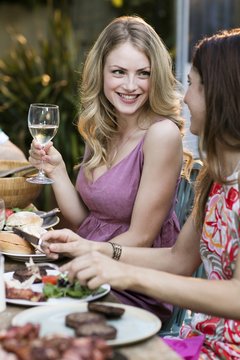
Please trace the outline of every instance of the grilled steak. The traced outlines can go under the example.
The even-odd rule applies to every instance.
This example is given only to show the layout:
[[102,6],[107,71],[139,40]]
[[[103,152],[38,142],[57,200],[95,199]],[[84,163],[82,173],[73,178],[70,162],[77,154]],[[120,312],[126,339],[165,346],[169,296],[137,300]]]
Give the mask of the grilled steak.
[[120,307],[105,305],[101,303],[97,303],[92,302],[88,303],[88,310],[90,311],[104,315],[107,319],[119,318],[122,316],[125,311],[125,309]]
[[89,336],[99,337],[106,340],[115,339],[117,334],[117,329],[114,327],[104,322],[100,322],[96,323],[86,323],[75,328],[75,332],[76,336],[82,337]]
[[104,316],[96,313],[90,312],[77,312],[75,313],[71,313],[66,316],[65,320],[65,324],[70,327],[75,328],[81,326],[86,323],[93,323],[95,324],[101,322],[105,322],[105,320]]
[[[31,268],[30,268],[24,267],[26,268],[18,269],[13,273],[13,278],[20,281],[20,282],[24,282],[24,281],[29,279],[33,274],[33,272]],[[39,270],[40,276],[44,276],[47,275],[47,270],[42,267],[40,267]],[[41,279],[35,279],[34,283],[37,283],[41,282]]]

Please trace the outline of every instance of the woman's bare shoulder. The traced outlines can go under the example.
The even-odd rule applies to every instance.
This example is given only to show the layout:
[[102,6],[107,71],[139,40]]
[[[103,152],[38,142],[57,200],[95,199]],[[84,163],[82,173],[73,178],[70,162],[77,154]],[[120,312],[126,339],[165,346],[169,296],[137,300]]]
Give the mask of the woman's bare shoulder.
[[163,143],[170,141],[180,141],[182,140],[182,136],[180,130],[176,124],[171,120],[167,118],[162,117],[158,117],[155,122],[151,125],[147,131],[146,137],[146,141],[150,140],[151,141],[157,140],[162,140],[165,142]]

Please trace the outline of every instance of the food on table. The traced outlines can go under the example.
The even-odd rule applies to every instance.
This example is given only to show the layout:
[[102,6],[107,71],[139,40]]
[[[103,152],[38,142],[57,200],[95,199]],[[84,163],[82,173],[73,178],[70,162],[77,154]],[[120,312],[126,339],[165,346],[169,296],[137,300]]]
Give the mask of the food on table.
[[59,298],[68,296],[74,298],[82,298],[90,295],[94,292],[95,293],[100,294],[104,289],[100,287],[97,291],[95,290],[91,290],[87,287],[80,284],[78,280],[75,280],[75,281],[71,283],[68,281],[67,274],[59,274],[56,279],[51,278],[51,281],[45,283],[43,288],[43,292],[46,298]]
[[103,315],[92,312],[76,312],[68,314],[65,318],[65,322],[66,326],[73,328],[75,332],[75,335],[80,337],[85,336],[95,336],[100,337],[106,340],[115,339],[117,335],[117,330],[114,326],[107,324],[106,319]]
[[33,225],[41,227],[43,223],[43,219],[40,216],[33,212],[29,211],[19,211],[21,212],[14,213],[7,218],[5,228],[7,230],[11,230],[13,226],[14,227],[21,227],[27,225]]
[[14,211],[13,209],[6,208],[5,211],[6,219],[11,215],[15,212]]
[[86,312],[75,312],[67,315],[66,314],[65,323],[66,325],[73,328],[77,328],[81,326],[86,323],[93,323],[95,324],[99,322],[105,322],[105,320],[104,316],[101,315],[96,313]]
[[40,238],[43,234],[47,232],[47,230],[42,227],[38,225],[23,225],[22,227],[21,225],[21,230],[24,231],[24,232],[34,236],[38,238]]
[[45,275],[43,276],[42,277],[42,283],[45,284],[49,284],[56,285],[58,281],[59,276],[53,275]]
[[[100,287],[97,291],[88,289],[86,286],[81,286],[77,280],[72,283],[69,282],[66,274],[53,275],[50,273],[39,264],[35,264],[31,258],[29,263],[26,263],[26,267],[20,270],[15,271],[11,279],[5,280],[7,298],[12,299],[28,300],[37,302],[46,301],[50,298],[61,298],[66,296],[78,299],[81,299],[93,294],[99,294],[105,289]],[[37,282],[39,282],[43,284],[41,291],[37,293],[31,286]],[[20,290],[28,290],[27,292]]]
[[114,326],[110,325],[105,322],[99,322],[95,323],[86,323],[74,329],[76,337],[80,337],[89,336],[99,337],[106,340],[111,340],[116,338],[117,334],[117,330]]
[[21,288],[9,287],[8,284],[5,284],[6,294],[6,298],[9,299],[19,299],[26,300],[34,302],[39,302],[46,301],[46,299],[43,294],[42,292],[36,292],[29,288]]
[[35,251],[31,244],[19,236],[15,234],[4,231],[0,231],[0,251],[8,253],[19,254],[25,254],[27,255],[35,253]]
[[47,274],[46,269],[35,264],[30,259],[30,262],[25,264],[27,265],[24,268],[15,270],[11,280],[5,281],[6,293],[6,298],[11,299],[18,299],[31,301],[35,302],[46,301],[46,298],[42,292],[38,292],[31,289],[31,285],[35,283],[41,282],[41,277]]
[[119,318],[124,314],[125,310],[125,309],[120,307],[107,305],[101,303],[89,302],[88,305],[88,310],[92,312],[98,313],[103,315],[107,318],[111,319],[116,318],[114,319]]
[[13,353],[17,356],[16,360],[25,360],[34,359],[49,360],[72,359],[108,360],[113,359],[113,352],[110,346],[103,339],[91,337],[78,338],[56,334],[50,336],[40,337],[40,325],[28,323],[22,326],[14,326],[0,333],[0,343],[4,351]]
[[[26,267],[19,269],[15,270],[13,274],[13,278],[21,282],[21,283],[27,280],[37,273],[36,272],[32,267]],[[39,269],[38,267],[39,276],[35,277],[33,283],[38,283],[42,282],[42,277],[47,275],[47,272],[45,268],[41,267]]]

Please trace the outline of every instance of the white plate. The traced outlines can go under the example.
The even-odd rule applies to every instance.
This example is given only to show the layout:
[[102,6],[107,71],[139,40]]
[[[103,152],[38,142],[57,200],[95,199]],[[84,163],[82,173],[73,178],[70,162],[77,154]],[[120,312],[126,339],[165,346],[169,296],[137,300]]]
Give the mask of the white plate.
[[[125,312],[121,318],[113,320],[106,321],[117,329],[117,335],[116,339],[107,341],[109,345],[118,345],[116,346],[132,343],[146,339],[156,334],[161,329],[161,321],[153,314],[145,310],[128,305],[104,302],[103,304],[120,307],[125,309]],[[82,312],[87,311],[87,303],[69,304],[34,308],[23,311],[15,316],[12,321],[12,325],[20,326],[25,324],[28,322],[41,324],[41,328],[40,335],[43,336],[50,334],[64,334],[70,336],[74,336],[74,330],[65,326],[65,315],[75,312]]]
[[51,259],[47,258],[47,256],[46,255],[41,253],[37,254],[28,254],[30,255],[24,254],[18,254],[6,252],[1,252],[2,254],[7,256],[11,258],[16,261],[25,262],[30,260],[31,257],[35,263],[37,263],[49,261],[54,261]]
[[[58,224],[60,220],[58,216],[55,215],[55,216],[45,218],[44,217],[42,226],[45,230],[46,229],[53,227]],[[35,213],[39,215],[45,212],[43,211],[34,211]]]
[[52,227],[56,226],[59,222],[60,221],[59,217],[55,216],[51,218],[48,218],[44,219],[44,221],[42,227],[46,229],[52,228]]
[[[104,290],[104,291],[87,296],[84,297],[80,299],[73,298],[69,297],[55,298],[51,298],[46,301],[38,302],[31,301],[27,300],[15,299],[10,299],[6,298],[6,302],[13,304],[23,305],[27,306],[54,305],[60,304],[68,302],[75,303],[92,301],[100,298],[106,295],[110,290],[110,285],[106,284],[105,284],[100,287]],[[38,284],[33,284],[31,287],[32,290],[38,292],[42,292],[43,286],[42,282]],[[5,281],[14,279],[13,278],[13,272],[6,272],[8,273],[4,273],[4,279]],[[56,275],[59,273],[55,270],[47,270],[47,274],[50,275]]]

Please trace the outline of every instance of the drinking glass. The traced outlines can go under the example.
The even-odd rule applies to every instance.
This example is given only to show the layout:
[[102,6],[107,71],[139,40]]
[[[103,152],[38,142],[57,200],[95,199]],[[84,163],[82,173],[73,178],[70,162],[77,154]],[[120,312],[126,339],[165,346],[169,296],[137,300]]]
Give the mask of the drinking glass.
[[5,223],[5,203],[3,199],[0,199],[0,229],[1,231],[4,227]]
[[[29,130],[33,138],[40,144],[41,144],[42,148],[54,137],[57,132],[59,125],[59,106],[52,104],[43,104],[40,103],[36,104],[31,104],[29,109],[28,116],[28,124]],[[41,160],[41,167],[37,175],[26,179],[29,183],[44,184],[50,184],[54,181],[46,177],[43,168],[43,160]]]

